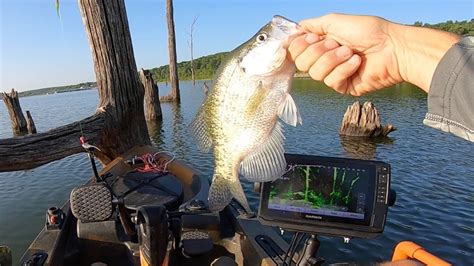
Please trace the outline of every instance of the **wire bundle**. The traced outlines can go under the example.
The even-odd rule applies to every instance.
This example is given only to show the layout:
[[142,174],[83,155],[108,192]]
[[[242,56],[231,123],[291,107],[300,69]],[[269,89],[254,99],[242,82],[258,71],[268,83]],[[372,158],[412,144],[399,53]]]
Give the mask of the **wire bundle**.
[[[141,156],[136,156],[136,158],[142,161],[144,165],[143,167],[138,167],[135,169],[139,172],[150,172],[155,173],[166,172],[168,164],[172,162],[175,158],[175,155],[171,153],[167,152],[159,152],[152,154],[148,153]],[[169,160],[159,160],[156,156],[160,154],[167,154],[172,158]]]

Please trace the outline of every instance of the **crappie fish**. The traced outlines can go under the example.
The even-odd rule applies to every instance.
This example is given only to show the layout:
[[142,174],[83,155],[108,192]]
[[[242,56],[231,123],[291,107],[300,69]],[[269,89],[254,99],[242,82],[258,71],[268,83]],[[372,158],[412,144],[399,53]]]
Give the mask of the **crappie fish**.
[[267,24],[252,38],[231,52],[221,64],[216,74],[213,86],[190,127],[193,134],[197,139],[199,147],[204,151],[209,151],[212,147],[215,159],[215,167],[208,199],[210,211],[219,211],[229,204],[233,197],[250,213],[249,206],[239,180],[239,174],[253,182],[263,182],[277,179],[285,172],[286,164],[283,145],[284,141],[283,129],[279,119],[293,126],[302,121],[294,101],[289,93],[295,71],[295,66],[287,53],[290,38],[299,32],[297,24],[280,16],[274,16],[272,20]]

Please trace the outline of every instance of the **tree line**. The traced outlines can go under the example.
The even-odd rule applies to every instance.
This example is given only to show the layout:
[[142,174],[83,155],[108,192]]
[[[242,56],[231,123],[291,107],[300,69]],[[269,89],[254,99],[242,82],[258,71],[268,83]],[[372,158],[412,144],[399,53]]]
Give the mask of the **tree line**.
[[456,21],[448,20],[448,21],[440,23],[434,24],[425,23],[418,21],[414,23],[415,26],[419,26],[431,28],[438,29],[463,35],[474,35],[474,19],[470,19],[472,20]]
[[[201,57],[193,60],[195,78],[199,80],[200,79],[210,79],[219,66],[222,61],[229,52],[222,52],[211,55]],[[178,75],[180,80],[192,80],[192,72],[191,61],[184,61],[179,63],[178,64]],[[160,82],[169,81],[169,66],[165,65],[157,68],[150,69],[150,73],[151,72],[155,81]]]
[[[194,63],[195,79],[212,79],[215,72],[224,58],[229,52],[222,52],[211,55],[204,56],[194,60],[193,65]],[[430,24],[417,21],[412,25],[444,30],[462,35],[474,35],[474,19],[467,21],[454,21],[450,20],[445,22],[434,24]],[[180,80],[192,80],[192,66],[191,61],[184,61],[179,63],[178,64],[178,75]],[[154,80],[158,82],[162,82],[169,81],[169,66],[165,65],[157,68],[150,69]]]

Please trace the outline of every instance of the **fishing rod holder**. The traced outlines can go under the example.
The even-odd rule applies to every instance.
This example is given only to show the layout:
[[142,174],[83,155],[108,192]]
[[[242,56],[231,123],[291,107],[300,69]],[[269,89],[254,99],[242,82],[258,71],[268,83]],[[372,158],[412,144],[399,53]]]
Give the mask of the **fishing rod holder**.
[[302,249],[300,253],[300,258],[298,261],[297,265],[300,266],[316,265],[320,265],[325,262],[325,260],[321,258],[317,258],[316,255],[318,251],[320,246],[320,242],[315,234],[311,234],[309,238],[305,241],[304,247]]
[[89,158],[96,182],[98,182],[102,181],[102,180],[98,173],[97,167],[95,163],[95,156],[94,152],[95,150],[99,151],[101,150],[97,147],[88,143],[84,136],[81,136],[80,139],[81,146],[84,148],[87,153]]
[[65,219],[65,215],[63,211],[59,208],[55,206],[49,207],[46,213],[45,225],[47,230],[54,230],[61,229]]

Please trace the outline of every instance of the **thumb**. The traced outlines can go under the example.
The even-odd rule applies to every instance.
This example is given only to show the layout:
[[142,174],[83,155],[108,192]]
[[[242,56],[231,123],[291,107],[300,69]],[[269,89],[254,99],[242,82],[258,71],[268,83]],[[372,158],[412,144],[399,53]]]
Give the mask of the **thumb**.
[[324,16],[308,19],[302,20],[299,24],[303,30],[311,32],[320,35],[326,35],[328,32],[328,26],[338,18],[335,18],[341,14],[330,14]]

